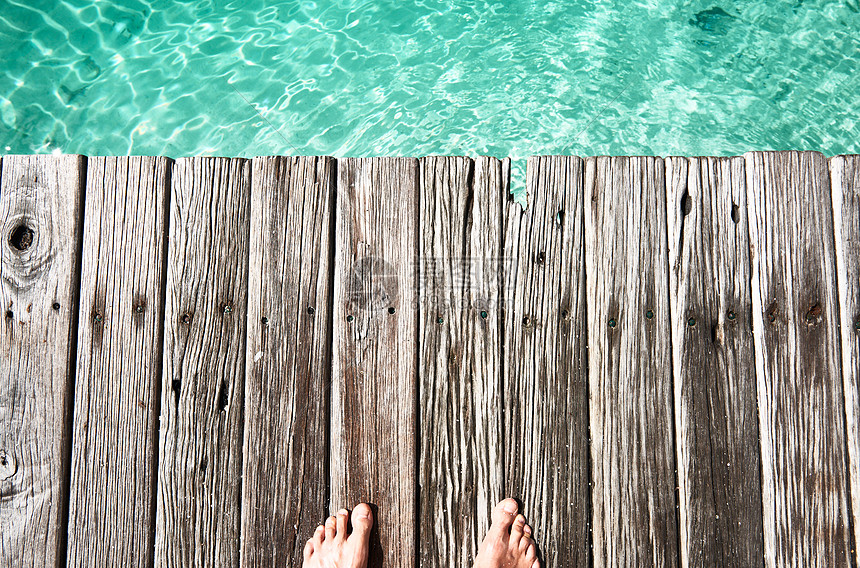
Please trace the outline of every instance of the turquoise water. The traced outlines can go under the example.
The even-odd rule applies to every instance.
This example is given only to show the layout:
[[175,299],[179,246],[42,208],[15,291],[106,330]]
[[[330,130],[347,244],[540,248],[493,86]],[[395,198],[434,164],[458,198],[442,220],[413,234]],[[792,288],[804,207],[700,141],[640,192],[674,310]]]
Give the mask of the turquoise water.
[[301,2],[223,1],[0,1],[0,153],[158,154],[171,156],[212,155],[327,154],[341,156],[456,154],[510,156],[518,160],[534,154],[732,155],[751,149],[816,149],[830,155],[859,152],[860,128],[857,121],[860,53],[860,0],[771,2],[675,1],[604,2],[594,1],[305,1]]

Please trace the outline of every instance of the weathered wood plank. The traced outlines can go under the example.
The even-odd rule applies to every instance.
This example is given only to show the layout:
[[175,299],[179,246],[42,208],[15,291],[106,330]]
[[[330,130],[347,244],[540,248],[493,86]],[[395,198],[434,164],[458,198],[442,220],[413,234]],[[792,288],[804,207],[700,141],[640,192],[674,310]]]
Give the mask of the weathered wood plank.
[[671,359],[666,209],[663,159],[649,157],[588,157],[585,176],[585,247],[589,350],[590,417],[593,490],[592,494],[594,567],[631,565],[676,566],[679,561],[676,518],[673,395]]
[[154,503],[159,406],[158,394],[163,340],[165,234],[169,196],[169,159],[144,157],[116,158],[90,158],[88,164],[81,279],[81,298],[73,436],[68,543],[68,566],[149,567],[153,561]]
[[670,158],[665,159],[667,196],[672,327],[672,351],[674,368],[681,558],[682,566],[760,566],[763,562],[760,462],[755,371],[752,332],[749,274],[749,239],[745,185],[745,166],[743,158]]
[[583,160],[578,157],[530,157],[527,166],[528,208],[524,211],[519,204],[508,200],[504,213],[504,257],[506,261],[504,362],[505,470],[505,491],[523,500],[523,510],[533,528],[539,552],[548,566],[588,566],[590,544],[589,449],[588,387],[586,361],[586,326],[584,252]]
[[69,440],[67,430],[70,416],[74,373],[74,346],[80,253],[82,208],[86,161],[83,156],[5,156],[0,163],[0,295],[3,327],[0,337],[0,566],[56,566],[61,559],[65,527]]
[[330,382],[330,304],[332,207],[334,202],[335,160],[327,157],[260,157],[253,160],[252,180],[244,456],[241,563],[242,567],[301,566],[303,545],[326,516],[329,388]]
[[479,545],[488,528],[492,506],[501,499],[502,480],[501,351],[501,199],[508,182],[502,171],[507,164],[493,158],[429,157],[420,160],[420,316],[419,320],[420,354],[419,361],[421,424],[420,491],[420,567],[472,566]]
[[860,555],[855,544],[860,541],[860,431],[860,356],[860,261],[860,155],[832,157],[829,162],[832,188],[832,203],[834,218],[835,243],[840,321],[841,350],[848,447],[849,474],[854,544],[854,564],[860,563]]
[[161,386],[161,408],[155,550],[155,566],[169,567],[239,566],[240,494],[242,468],[242,411],[245,353],[250,182],[250,161],[242,159],[210,158],[179,158],[173,166],[165,316],[164,371]]
[[338,164],[334,299],[331,440],[331,511],[364,501],[376,504],[376,529],[372,535],[370,568],[412,568],[416,560],[417,442],[416,438],[417,394],[417,333],[416,278],[418,215],[418,160],[407,158],[339,159]]
[[745,154],[750,230],[752,274],[753,322],[757,375],[762,468],[764,548],[766,566],[844,566],[850,563],[851,537],[849,529],[848,489],[844,406],[841,380],[832,206],[826,158],[815,152],[753,152]]

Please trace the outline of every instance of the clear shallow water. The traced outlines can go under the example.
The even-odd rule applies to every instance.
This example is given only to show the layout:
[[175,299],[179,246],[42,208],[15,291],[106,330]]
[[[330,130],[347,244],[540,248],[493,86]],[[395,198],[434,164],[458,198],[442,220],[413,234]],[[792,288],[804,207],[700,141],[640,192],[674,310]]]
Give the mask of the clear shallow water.
[[858,95],[860,84],[860,0],[828,1],[731,2],[722,0],[612,2],[590,1],[446,1],[358,0],[286,2],[251,0],[142,1],[0,0],[0,153],[42,153],[56,151],[94,155],[156,154],[169,156],[214,155],[326,154],[344,156],[449,154],[512,156],[515,175],[523,169],[521,158],[538,154],[732,155],[751,149],[817,149],[829,155],[859,152]]

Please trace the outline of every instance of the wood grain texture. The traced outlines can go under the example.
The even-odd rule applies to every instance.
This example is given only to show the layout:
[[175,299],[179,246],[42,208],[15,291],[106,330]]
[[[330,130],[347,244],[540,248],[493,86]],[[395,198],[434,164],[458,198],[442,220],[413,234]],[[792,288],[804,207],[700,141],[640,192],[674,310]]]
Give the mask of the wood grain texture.
[[304,543],[326,516],[329,388],[330,380],[330,285],[332,261],[331,247],[335,162],[329,157],[262,157],[253,159],[252,184],[245,419],[241,565],[245,568],[277,566],[300,567]]
[[[663,159],[649,157],[588,157],[585,174],[585,218],[589,361],[589,397],[593,490],[592,494],[594,566],[677,566],[679,559],[676,518],[673,395],[671,360],[666,206]],[[649,309],[654,317],[645,317]]]
[[762,465],[764,548],[766,566],[848,566],[852,544],[849,513],[845,421],[840,363],[833,219],[827,162],[823,155],[813,152],[753,152],[745,154],[751,246],[753,319],[757,375]]
[[501,291],[502,287],[501,208],[503,193],[507,191],[507,164],[493,158],[433,157],[420,159],[420,285],[419,352],[421,452],[420,457],[420,538],[419,567],[472,566],[479,544],[489,528],[491,508],[501,499],[502,480],[501,351]]
[[154,508],[159,406],[158,396],[163,339],[165,236],[169,190],[170,159],[149,157],[105,158],[90,158],[88,163],[81,280],[81,298],[72,454],[68,544],[68,566],[149,567],[153,561]]
[[331,510],[350,508],[361,501],[376,504],[376,525],[371,537],[370,568],[412,568],[416,562],[417,441],[416,437],[417,401],[417,317],[416,276],[418,221],[418,160],[406,158],[339,159],[338,165],[334,300],[331,439]]
[[695,158],[671,157],[665,159],[668,218],[672,342],[677,443],[681,560],[681,566],[760,566],[763,562],[760,462],[756,385],[752,331],[749,274],[749,240],[745,184],[744,158]]
[[[839,308],[840,318],[841,356],[846,417],[852,521],[854,543],[860,542],[860,460],[860,393],[860,294],[860,155],[834,157],[829,160],[832,191]],[[860,562],[855,544],[854,551],[855,566]]]
[[74,372],[74,342],[79,270],[82,208],[86,161],[82,156],[5,156],[0,171],[0,298],[2,329],[0,336],[0,566],[57,566],[61,560],[64,541],[68,466],[66,459],[69,442],[67,430],[70,414]]
[[590,541],[589,474],[589,431],[586,341],[585,273],[583,260],[583,159],[576,157],[530,157],[527,166],[528,209],[508,200],[504,212],[504,256],[506,260],[504,361],[505,471],[505,494],[521,498],[525,515],[533,528],[539,553],[548,566],[588,566]]
[[162,384],[155,548],[155,567],[239,567],[240,495],[242,467],[242,413],[245,353],[250,182],[250,161],[242,159],[210,158],[186,158],[177,160],[173,167],[165,314],[164,369]]

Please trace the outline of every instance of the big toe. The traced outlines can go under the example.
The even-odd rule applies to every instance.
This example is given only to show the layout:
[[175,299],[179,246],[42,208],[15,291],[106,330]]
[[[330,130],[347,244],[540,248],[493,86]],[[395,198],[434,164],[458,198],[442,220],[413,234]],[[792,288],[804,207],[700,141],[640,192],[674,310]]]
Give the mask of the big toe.
[[519,507],[516,501],[511,498],[506,498],[496,505],[492,514],[493,526],[503,530],[506,530],[510,528],[516,516]]
[[355,507],[352,513],[351,521],[353,529],[353,535],[356,535],[365,540],[369,537],[369,532],[373,525],[373,516],[371,508],[366,503],[361,503]]

